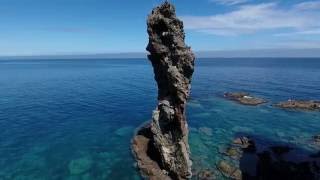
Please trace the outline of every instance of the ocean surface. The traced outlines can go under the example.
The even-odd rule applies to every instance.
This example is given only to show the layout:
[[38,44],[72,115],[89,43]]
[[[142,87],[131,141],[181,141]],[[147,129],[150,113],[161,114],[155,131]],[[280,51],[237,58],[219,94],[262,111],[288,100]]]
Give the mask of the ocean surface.
[[[90,59],[86,60],[16,60],[0,61],[0,180],[101,180],[106,179],[125,180],[140,179],[130,149],[130,141],[135,130],[139,125],[150,119],[157,102],[156,97],[157,90],[151,66],[147,59],[135,59],[101,60]],[[194,166],[198,168],[214,168],[223,157],[219,151],[225,147],[236,137],[243,135],[254,137],[261,148],[271,145],[285,144],[298,148],[295,159],[302,158],[303,153],[316,153],[320,149],[310,143],[312,136],[320,133],[320,112],[314,112],[286,110],[276,108],[271,104],[290,99],[320,99],[320,59],[262,59],[197,59],[192,85],[192,92],[187,111],[190,133],[189,139]],[[241,105],[223,98],[223,92],[244,91],[268,100],[267,104],[254,107]]]

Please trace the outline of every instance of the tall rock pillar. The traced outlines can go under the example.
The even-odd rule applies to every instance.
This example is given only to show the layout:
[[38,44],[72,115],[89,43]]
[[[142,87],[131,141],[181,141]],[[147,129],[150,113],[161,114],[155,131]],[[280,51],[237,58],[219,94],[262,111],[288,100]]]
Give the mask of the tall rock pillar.
[[[154,71],[155,77],[158,87],[158,105],[153,114],[151,123],[148,127],[144,127],[140,132],[144,131],[148,140],[148,145],[146,154],[150,159],[157,163],[162,173],[170,179],[187,179],[191,177],[191,164],[189,147],[188,142],[188,127],[185,114],[186,103],[190,93],[190,88],[191,78],[194,71],[194,62],[195,58],[190,48],[185,43],[185,34],[183,28],[183,23],[176,16],[175,10],[174,6],[167,2],[155,8],[149,16],[147,21],[149,38],[149,43],[146,50],[150,53],[148,57],[152,64]],[[133,147],[136,157],[140,157],[136,152],[138,143],[136,137],[133,143]],[[141,158],[137,158],[139,167],[143,171]]]

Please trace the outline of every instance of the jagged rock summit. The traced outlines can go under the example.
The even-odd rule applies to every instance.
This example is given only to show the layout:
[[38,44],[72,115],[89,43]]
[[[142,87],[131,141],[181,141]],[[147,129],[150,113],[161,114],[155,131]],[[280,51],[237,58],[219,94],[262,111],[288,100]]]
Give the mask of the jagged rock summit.
[[190,48],[185,43],[185,34],[183,28],[183,23],[176,16],[175,7],[167,1],[155,8],[149,16],[147,21],[149,38],[149,43],[146,50],[150,53],[148,57],[152,64],[158,88],[158,104],[156,109],[154,110],[151,122],[141,128],[133,139],[132,146],[133,152],[136,158],[138,166],[144,176],[150,179],[188,179],[192,176],[190,154],[188,140],[188,127],[185,114],[186,103],[190,93],[190,88],[191,78],[194,71],[194,63],[195,57]]

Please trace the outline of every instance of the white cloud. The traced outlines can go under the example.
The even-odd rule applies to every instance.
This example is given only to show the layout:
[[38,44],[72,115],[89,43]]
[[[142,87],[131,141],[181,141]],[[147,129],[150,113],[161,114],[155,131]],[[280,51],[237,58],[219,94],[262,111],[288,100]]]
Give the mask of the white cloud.
[[300,3],[295,6],[296,9],[305,10],[313,10],[320,9],[320,1],[307,1],[309,2],[304,2]]
[[227,13],[208,16],[183,16],[182,18],[184,21],[186,29],[217,35],[230,35],[249,34],[268,30],[272,31],[277,30],[283,30],[295,32],[307,32],[320,28],[320,12],[316,5],[320,3],[320,1],[313,1],[296,4],[288,8],[282,8],[276,3],[266,3],[250,5],[242,5],[236,10]]
[[274,35],[276,36],[291,36],[306,35],[320,35],[320,29],[314,29],[310,30],[300,31],[285,33],[280,33]]
[[210,0],[210,2],[212,2],[225,5],[233,5],[242,4],[247,2],[250,0]]

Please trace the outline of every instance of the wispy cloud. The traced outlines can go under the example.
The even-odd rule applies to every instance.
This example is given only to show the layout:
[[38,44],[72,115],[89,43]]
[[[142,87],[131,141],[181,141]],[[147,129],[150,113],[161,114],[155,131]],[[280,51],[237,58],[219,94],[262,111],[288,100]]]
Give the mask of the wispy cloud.
[[251,0],[210,0],[208,1],[212,2],[225,5],[233,5],[242,4],[247,2]]
[[291,7],[280,7],[278,3],[268,3],[245,5],[241,5],[235,10],[227,13],[208,16],[184,16],[182,17],[185,23],[187,29],[217,35],[238,35],[255,33],[261,31],[271,31],[284,30],[296,33],[308,33],[317,32],[320,28],[320,1],[311,1],[292,5]]
[[309,1],[307,2],[303,2],[296,5],[295,6],[296,9],[303,10],[313,10],[320,9],[320,1]]
[[311,30],[299,31],[294,32],[282,33],[274,34],[274,36],[292,36],[307,35],[320,35],[320,29],[315,29]]

